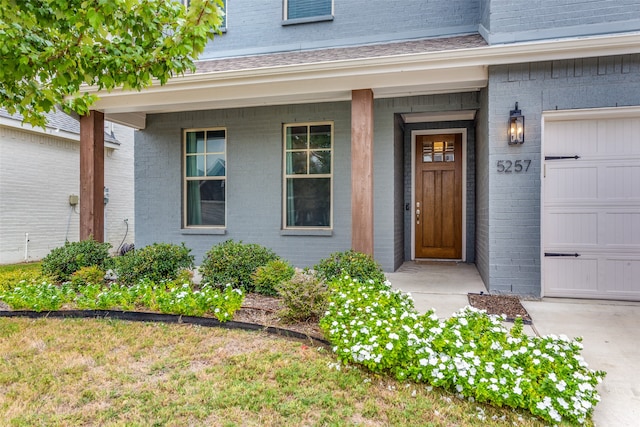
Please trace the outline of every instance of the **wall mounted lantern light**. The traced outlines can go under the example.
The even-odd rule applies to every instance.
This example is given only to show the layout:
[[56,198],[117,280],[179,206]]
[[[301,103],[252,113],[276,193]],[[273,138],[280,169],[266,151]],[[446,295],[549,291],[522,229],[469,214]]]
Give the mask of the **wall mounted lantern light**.
[[516,101],[515,105],[515,109],[510,111],[508,136],[509,134],[509,145],[524,144],[524,117],[521,113],[521,110],[518,109],[518,104]]

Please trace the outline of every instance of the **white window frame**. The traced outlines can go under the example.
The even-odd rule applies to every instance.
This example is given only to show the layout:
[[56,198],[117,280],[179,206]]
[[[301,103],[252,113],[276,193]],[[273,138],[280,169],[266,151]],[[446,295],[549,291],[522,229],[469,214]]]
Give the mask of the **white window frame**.
[[[215,229],[222,230],[226,229],[228,217],[227,200],[228,193],[227,190],[227,178],[228,174],[227,169],[228,137],[228,132],[226,127],[209,127],[205,128],[193,128],[183,129],[182,140],[182,180],[183,196],[182,200],[183,222],[183,229]],[[225,171],[224,176],[208,176],[187,177],[187,134],[194,132],[209,132],[215,132],[217,131],[224,131],[224,149]],[[188,225],[188,182],[198,180],[225,181],[225,203],[224,224],[220,225]],[[203,154],[206,159],[207,150]]]
[[[283,124],[283,155],[282,216],[282,230],[333,230],[334,218],[334,168],[335,142],[334,129],[335,125],[333,121],[319,121],[317,122],[305,122],[287,123]],[[331,145],[330,151],[331,155],[330,174],[309,174],[307,170],[307,175],[295,174],[287,174],[287,153],[290,151],[302,151],[300,150],[287,150],[287,128],[306,126],[309,134],[311,126],[325,126],[329,125],[331,129],[330,133]],[[291,226],[287,225],[287,179],[309,179],[311,178],[325,178],[329,179],[329,192],[330,190],[329,201],[330,205],[329,212],[329,226]],[[313,151],[308,147],[306,151]]]

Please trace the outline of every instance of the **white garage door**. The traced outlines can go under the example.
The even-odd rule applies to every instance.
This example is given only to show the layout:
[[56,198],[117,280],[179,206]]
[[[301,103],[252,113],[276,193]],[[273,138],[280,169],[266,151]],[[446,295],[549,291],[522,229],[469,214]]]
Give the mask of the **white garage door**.
[[614,118],[591,118],[580,120],[544,120],[544,134],[543,252],[543,291],[545,296],[631,300],[640,300],[640,113],[634,117]]

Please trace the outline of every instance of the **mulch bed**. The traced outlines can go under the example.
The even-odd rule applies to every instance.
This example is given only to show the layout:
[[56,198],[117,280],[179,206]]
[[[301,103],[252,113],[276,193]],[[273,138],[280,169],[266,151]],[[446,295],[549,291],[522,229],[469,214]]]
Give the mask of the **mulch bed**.
[[302,333],[310,337],[324,339],[324,336],[317,321],[297,322],[288,322],[279,315],[279,311],[284,308],[279,298],[252,293],[247,293],[240,309],[234,314],[233,321],[258,324],[263,326],[280,328]]
[[505,314],[508,321],[514,321],[516,317],[521,317],[525,324],[531,324],[532,320],[528,313],[521,303],[519,297],[511,295],[474,294],[469,292],[468,297],[470,305],[478,309],[486,310],[488,314],[500,315]]

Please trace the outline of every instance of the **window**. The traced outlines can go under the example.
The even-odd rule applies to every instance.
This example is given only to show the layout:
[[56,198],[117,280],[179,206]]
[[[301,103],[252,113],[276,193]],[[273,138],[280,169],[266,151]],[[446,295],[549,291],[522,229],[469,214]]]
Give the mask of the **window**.
[[332,0],[285,0],[284,6],[285,8],[284,19],[289,20],[322,17],[329,17],[333,14],[332,7]]
[[306,227],[311,228],[330,228],[332,216],[332,142],[333,136],[331,123],[314,123],[310,124],[293,124],[284,126],[285,163],[284,184],[284,228]]
[[226,222],[226,129],[209,129],[207,130],[185,130],[184,135],[184,223],[185,227],[224,227]]
[[[227,0],[222,0],[222,12],[223,10],[224,14],[222,17],[222,22],[220,26],[220,30],[225,33],[227,27],[226,23],[227,19]],[[188,8],[190,4],[190,0],[183,0],[183,4]]]

